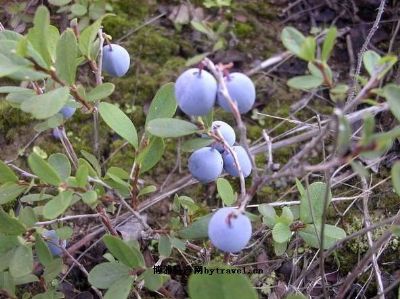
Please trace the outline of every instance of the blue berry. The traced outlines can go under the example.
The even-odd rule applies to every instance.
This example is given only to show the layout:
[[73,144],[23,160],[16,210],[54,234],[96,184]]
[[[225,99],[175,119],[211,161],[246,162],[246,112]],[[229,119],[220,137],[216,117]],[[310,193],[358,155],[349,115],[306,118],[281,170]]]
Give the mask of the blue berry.
[[71,118],[75,112],[77,108],[65,105],[59,112],[62,114],[65,119]]
[[60,130],[61,129],[59,129],[56,127],[57,128],[53,128],[52,133],[53,137],[56,139],[60,140],[62,138],[62,134]]
[[215,180],[219,177],[222,172],[223,168],[223,160],[221,154],[217,150],[210,147],[206,147],[199,149],[192,153],[188,161],[189,170],[193,177],[202,183],[207,183]]
[[48,247],[53,256],[60,256],[63,254],[63,250],[59,247],[66,248],[67,242],[66,244],[66,240],[60,240],[58,236],[57,235],[55,230],[49,230],[45,232],[42,235]]
[[[230,74],[224,78],[228,91],[231,97],[237,104],[239,112],[242,114],[246,113],[251,110],[254,104],[256,95],[255,87],[253,83],[249,77],[242,73],[235,72]],[[218,93],[218,104],[226,111],[231,112],[230,106],[228,102],[221,93]]]
[[[233,146],[232,148],[233,150],[236,154],[244,177],[246,177],[250,175],[252,170],[252,166],[251,161],[245,149],[241,146]],[[223,154],[224,168],[230,175],[237,177],[239,176],[239,172],[238,171],[232,155],[231,155],[229,151],[225,151]]]
[[[231,126],[226,123],[222,121],[214,121],[212,124],[212,129],[213,129],[217,128],[229,146],[233,146],[235,142],[236,138],[235,132]],[[223,152],[224,148],[222,143],[216,142],[214,146],[218,151]]]
[[197,116],[205,115],[211,111],[215,103],[217,90],[217,84],[215,79],[211,74],[204,70],[200,70],[196,68],[192,68],[187,70],[178,77],[175,86],[175,94],[179,107],[186,115]]
[[241,251],[248,243],[251,237],[252,231],[252,226],[250,220],[246,215],[241,213],[235,208],[230,207],[226,207],[218,210],[211,218],[208,225],[208,236],[214,246],[222,251],[232,253]]
[[130,66],[130,58],[129,54],[126,49],[116,44],[112,44],[110,45],[105,45],[103,48],[103,56],[102,60],[103,68],[109,75],[116,77],[120,77],[126,74]]

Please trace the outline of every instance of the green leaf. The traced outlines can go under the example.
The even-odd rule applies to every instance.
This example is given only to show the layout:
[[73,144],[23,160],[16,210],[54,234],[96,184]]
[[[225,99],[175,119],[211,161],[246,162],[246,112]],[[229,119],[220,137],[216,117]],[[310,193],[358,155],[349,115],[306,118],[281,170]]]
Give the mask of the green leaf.
[[379,61],[381,58],[381,56],[375,52],[371,50],[367,50],[363,55],[363,63],[365,68],[371,77],[373,75],[374,71],[376,71],[378,69],[379,65]]
[[73,233],[73,229],[71,227],[67,226],[62,226],[64,227],[57,228],[56,231],[57,236],[62,240],[66,240],[70,238],[71,237]]
[[107,263],[102,263],[95,266],[90,272],[88,278],[90,284],[98,288],[102,289],[106,289],[110,287],[116,282],[128,276],[131,270],[132,269],[120,263],[110,262],[105,262]]
[[289,225],[279,222],[273,228],[272,232],[273,240],[278,243],[281,243],[286,242],[290,239],[292,234],[290,229]]
[[55,258],[45,266],[45,268],[43,276],[46,282],[49,283],[59,275],[62,270],[63,264],[63,263],[61,258]]
[[397,194],[400,195],[400,162],[396,162],[392,167],[391,171],[392,181],[393,186]]
[[154,270],[151,268],[145,271],[141,276],[144,280],[144,286],[148,289],[152,291],[156,291],[161,288],[161,287],[169,278],[169,276],[167,275],[158,274],[154,274]]
[[271,205],[267,204],[262,204],[258,206],[258,209],[261,214],[262,214],[263,218],[263,223],[265,223],[269,228],[273,228],[275,225],[277,221],[277,217],[275,209]]
[[185,152],[192,152],[203,147],[205,147],[210,145],[215,141],[211,138],[192,138],[194,139],[190,139],[182,143],[181,148],[182,151]]
[[14,278],[14,281],[15,285],[21,285],[39,281],[38,277],[32,274],[28,274],[26,275]]
[[338,124],[338,133],[336,149],[338,154],[341,155],[345,154],[348,150],[351,143],[350,140],[351,140],[352,130],[351,126],[348,119],[343,115],[342,111],[337,110]]
[[108,97],[114,92],[115,86],[114,84],[107,82],[108,83],[103,83],[97,86],[87,93],[86,97],[87,101],[92,102],[103,99]]
[[54,90],[48,92],[41,95],[37,95],[33,96],[26,100],[21,103],[21,110],[25,112],[30,113],[37,119],[45,119],[50,117],[54,115],[60,111],[63,107],[67,101],[69,96],[69,89],[66,87],[61,87]]
[[151,137],[149,143],[140,153],[137,159],[138,163],[140,163],[141,166],[140,173],[143,173],[153,168],[161,159],[164,153],[165,147],[165,145],[163,139],[158,137],[152,136]]
[[296,29],[292,27],[285,27],[282,31],[281,35],[281,39],[283,44],[286,48],[289,51],[293,54],[297,56],[298,56],[301,51],[301,48],[305,40],[304,36],[301,32]]
[[0,183],[15,182],[19,181],[18,180],[18,178],[10,168],[4,162],[0,160]]
[[179,231],[179,235],[181,238],[188,239],[203,239],[208,237],[208,224],[212,214],[209,214],[199,218],[194,222],[187,227],[182,229]]
[[82,31],[79,38],[79,48],[82,54],[90,59],[94,59],[94,58],[91,52],[92,45],[96,37],[101,26],[101,24],[104,18],[111,15],[112,14],[106,14],[99,18],[92,24]]
[[156,136],[165,138],[170,137],[179,137],[192,134],[198,131],[197,126],[187,121],[171,118],[157,118],[159,119],[154,119],[149,122],[146,129],[149,133]]
[[164,235],[161,235],[159,239],[158,248],[159,255],[166,258],[170,256],[172,251],[172,245],[170,240],[168,236]]
[[21,202],[28,203],[32,203],[38,201],[40,201],[52,198],[54,196],[47,194],[32,194],[34,193],[23,196],[20,200]]
[[323,83],[323,79],[322,78],[311,75],[305,75],[303,76],[299,76],[292,78],[287,81],[287,85],[292,88],[305,90],[312,89],[318,87]]
[[150,105],[148,114],[147,114],[145,126],[153,119],[164,118],[169,118],[173,117],[175,113],[177,108],[177,104],[174,91],[174,83],[167,83],[160,88],[157,92]]
[[48,159],[48,163],[54,168],[60,177],[62,181],[66,181],[71,174],[71,165],[66,155],[60,153],[56,153],[51,155]]
[[367,178],[369,177],[369,173],[368,169],[363,166],[360,162],[354,160],[350,162],[350,164],[352,168],[355,173],[362,177]]
[[273,241],[273,246],[275,255],[277,256],[281,256],[286,252],[287,248],[288,242],[284,242],[280,243]]
[[157,187],[153,185],[148,185],[150,186],[147,186],[141,189],[139,193],[138,192],[138,197],[141,196],[147,195],[147,194],[155,192],[157,189]]
[[96,191],[92,190],[87,192],[86,192],[82,194],[82,199],[84,203],[90,206],[94,205],[97,201],[98,196],[97,195]]
[[131,289],[133,285],[134,277],[129,275],[130,276],[123,277],[113,283],[108,289],[104,297],[104,299],[125,299],[129,296]]
[[68,4],[73,0],[48,0],[49,4],[57,6],[63,6]]
[[95,156],[89,153],[84,150],[81,150],[81,153],[87,161],[89,161],[91,165],[92,165],[98,176],[101,176],[101,167],[99,162]]
[[223,178],[218,178],[217,181],[217,187],[218,193],[220,196],[225,205],[231,206],[236,200],[236,197],[234,193],[233,189],[228,180],[227,180]]
[[122,240],[116,237],[109,235],[103,237],[104,243],[113,256],[121,262],[126,265],[133,268],[140,267],[144,267],[144,261],[143,257],[141,253],[137,248],[131,247]]
[[77,67],[76,60],[78,53],[78,49],[77,40],[75,35],[72,29],[66,29],[62,34],[57,44],[56,49],[56,70],[59,77],[69,85],[75,84],[76,73]]
[[15,285],[14,280],[11,274],[7,271],[3,272],[0,272],[0,289],[4,289],[5,290],[12,295],[15,296]]
[[37,219],[35,212],[33,208],[29,206],[26,206],[21,209],[19,213],[18,218],[26,227],[33,227],[38,220]]
[[[320,224],[315,226],[312,224],[308,224],[304,229],[299,230],[299,234],[309,246],[319,249],[320,243],[319,241],[321,230]],[[346,237],[346,232],[342,229],[333,225],[325,224],[324,235],[324,248],[325,250],[329,248],[334,245],[337,241],[342,239]],[[317,230],[318,235],[319,236],[315,235]]]
[[99,104],[99,112],[102,118],[111,129],[112,129],[119,135],[126,140],[137,149],[138,145],[138,138],[135,126],[133,124],[126,114],[122,111],[115,105],[104,102]]
[[[224,273],[215,275],[203,274],[192,274],[189,279],[188,285],[190,298],[193,299],[202,299],[209,298],[228,299],[236,298],[247,299],[254,299],[258,298],[257,293],[255,290],[248,277],[244,275],[232,274],[235,269],[231,268],[225,268]],[[228,270],[232,272],[227,273]]]
[[33,23],[34,23],[34,27],[30,29],[28,34],[28,38],[32,45],[42,57],[48,67],[52,66],[52,61],[49,43],[49,36],[51,35],[50,30],[50,15],[48,10],[45,5],[40,5],[36,10]]
[[[306,223],[321,223],[321,218],[323,214],[325,196],[326,188],[326,184],[322,182],[316,182],[309,185],[309,187],[301,197],[300,206],[300,220]],[[328,201],[330,202],[332,198],[331,190],[328,190]]]
[[290,208],[285,206],[282,210],[281,216],[278,217],[278,222],[281,222],[290,226],[292,223],[294,219],[294,216]]
[[87,7],[83,5],[79,4],[73,4],[71,7],[71,13],[75,15],[80,17],[86,14],[87,12]]
[[4,211],[5,210],[0,209],[0,233],[3,233],[9,235],[19,235],[25,232],[25,226],[18,220],[12,217]]
[[311,61],[315,60],[316,46],[316,39],[313,37],[306,37],[304,41],[298,54],[299,57],[307,61]]
[[87,166],[83,164],[81,165],[80,165],[76,172],[76,184],[77,186],[82,188],[86,186],[88,179],[89,174],[89,170]]
[[11,275],[14,277],[20,277],[31,273],[33,269],[33,257],[32,250],[29,246],[21,245],[16,248],[16,249],[10,261],[10,265],[9,266]]
[[37,233],[35,233],[35,250],[40,262],[45,266],[49,265],[53,260],[53,256],[50,251],[47,245],[41,236]]
[[384,95],[389,105],[389,107],[392,113],[397,119],[398,120],[400,120],[400,86],[393,84],[389,84],[384,87]]
[[321,58],[324,62],[327,62],[330,56],[332,51],[335,44],[336,39],[337,35],[337,28],[335,27],[331,27],[326,34],[325,39],[323,45],[322,51]]
[[56,196],[52,199],[46,203],[43,209],[43,216],[47,219],[54,219],[64,213],[65,211],[70,205],[72,201],[72,197],[73,193],[70,191],[63,191],[65,192],[61,192]]
[[29,157],[28,158],[28,162],[29,166],[33,173],[37,175],[41,180],[47,183],[52,185],[57,186],[61,183],[61,179],[55,169],[48,163],[45,160],[35,153],[31,153]]
[[0,205],[6,204],[7,203],[13,200],[23,193],[27,187],[28,186],[21,186],[12,182],[8,182],[0,186]]

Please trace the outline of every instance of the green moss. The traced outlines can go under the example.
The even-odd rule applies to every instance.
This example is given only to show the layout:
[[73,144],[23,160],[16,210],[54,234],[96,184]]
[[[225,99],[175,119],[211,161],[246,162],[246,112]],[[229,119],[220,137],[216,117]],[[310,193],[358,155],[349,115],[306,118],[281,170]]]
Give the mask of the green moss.
[[236,23],[234,28],[234,32],[238,38],[248,38],[254,35],[255,32],[253,26],[247,23],[243,23],[237,22],[239,23]]

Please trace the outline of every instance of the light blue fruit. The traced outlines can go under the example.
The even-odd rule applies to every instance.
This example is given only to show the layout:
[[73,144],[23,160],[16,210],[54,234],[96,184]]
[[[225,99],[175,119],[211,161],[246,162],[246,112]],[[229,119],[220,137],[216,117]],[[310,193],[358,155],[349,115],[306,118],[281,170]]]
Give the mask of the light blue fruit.
[[60,130],[61,129],[55,128],[53,128],[52,133],[53,137],[56,139],[60,140],[62,138],[62,134]]
[[66,244],[66,240],[60,240],[55,231],[56,230],[49,230],[45,232],[42,235],[48,247],[53,256],[60,256],[63,254],[63,250],[60,248],[66,248],[67,242]]
[[[233,143],[234,145],[236,139],[236,135],[234,129],[228,124],[222,121],[215,121],[212,123],[212,127],[213,131],[216,127],[218,129],[222,136],[228,144],[229,146],[233,146]],[[224,148],[222,143],[216,142],[214,146],[218,151],[223,152]]]
[[66,119],[68,119],[72,117],[76,110],[76,108],[75,107],[71,107],[66,105],[67,106],[65,106],[59,111],[63,116]]
[[202,183],[208,183],[215,180],[219,177],[222,172],[223,168],[223,160],[221,154],[217,150],[210,147],[204,147],[193,152],[188,161],[188,166],[189,170],[193,177]]
[[102,60],[103,68],[109,75],[116,77],[120,77],[126,74],[130,66],[130,58],[129,54],[126,49],[116,44],[112,44],[110,45],[105,45],[103,48],[103,56]]
[[217,84],[215,79],[211,74],[204,70],[200,70],[196,68],[192,68],[187,70],[179,76],[175,84],[175,94],[179,107],[186,115],[197,116],[205,115],[211,111],[215,103],[217,91]]
[[[256,95],[255,87],[253,83],[249,77],[242,73],[236,72],[230,74],[224,78],[228,91],[231,97],[237,104],[239,112],[242,114],[246,113],[251,110],[254,104]],[[230,106],[228,102],[221,93],[218,93],[218,103],[226,112],[231,112]]]
[[246,215],[241,213],[236,208],[226,207],[218,210],[211,218],[208,225],[208,236],[214,246],[219,249],[225,252],[232,253],[241,251],[248,243],[251,237],[252,232],[252,228],[250,220]]
[[[252,170],[252,166],[251,161],[245,149],[241,146],[233,146],[232,148],[235,153],[236,153],[238,160],[240,166],[244,177],[246,177],[250,175]],[[223,154],[224,168],[226,172],[233,176],[238,177],[239,175],[237,168],[232,155],[227,151],[226,150]]]

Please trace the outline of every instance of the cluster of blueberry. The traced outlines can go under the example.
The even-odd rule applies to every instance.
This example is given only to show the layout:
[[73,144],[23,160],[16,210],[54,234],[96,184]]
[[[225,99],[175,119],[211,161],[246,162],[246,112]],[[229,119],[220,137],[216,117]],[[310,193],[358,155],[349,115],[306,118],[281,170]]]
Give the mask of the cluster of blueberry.
[[[103,47],[102,66],[103,70],[111,76],[116,77],[120,77],[124,75],[128,72],[130,65],[130,56],[126,49],[119,45],[115,44],[108,44]],[[65,105],[59,112],[63,115],[64,119],[67,119],[72,117],[77,108]],[[54,138],[61,139],[61,132],[59,128],[54,128],[52,133]]]
[[[193,177],[202,183],[208,183],[217,179],[221,175],[223,170],[232,176],[238,177],[239,173],[232,155],[229,150],[225,149],[222,143],[216,140],[210,147],[203,147],[193,152],[190,157],[188,163],[189,170]],[[236,136],[232,127],[223,121],[214,121],[212,124],[212,132],[218,130],[220,134],[225,141],[232,149],[236,154],[242,172],[244,177],[249,176],[252,170],[252,166],[251,161],[245,149],[241,146],[233,146],[235,142]]]
[[[229,103],[219,91],[219,87],[213,75],[203,69],[195,68],[191,68],[182,73],[178,78],[175,85],[175,92],[177,101],[180,108],[185,114],[192,116],[200,116],[205,115],[211,111],[216,101],[226,112],[232,112]],[[255,101],[256,94],[254,85],[249,77],[242,73],[234,72],[225,76],[224,80],[231,99],[236,102],[238,109],[241,114],[246,113],[250,111]]]
[[[175,83],[175,93],[178,105],[183,112],[190,116],[199,116],[208,114],[216,103],[225,110],[232,113],[230,103],[222,94],[214,76],[202,69],[191,68],[180,75]],[[230,253],[241,251],[247,244],[251,238],[252,228],[250,220],[242,210],[231,207],[226,207],[218,210],[213,214],[208,225],[208,236],[214,246],[222,251]],[[202,183],[208,183],[217,179],[224,170],[232,176],[239,177],[239,172],[232,154],[223,143],[217,139],[210,147],[204,147],[193,152],[188,161],[188,168],[193,177]],[[255,101],[255,87],[252,81],[244,74],[237,72],[225,75],[224,79],[227,90],[232,100],[236,103],[239,113],[243,114],[250,111]],[[211,131],[215,136],[223,138],[225,143],[234,151],[237,157],[237,161],[244,177],[249,176],[252,170],[251,161],[245,149],[241,146],[234,146],[236,136],[232,127],[223,121],[213,121]]]

